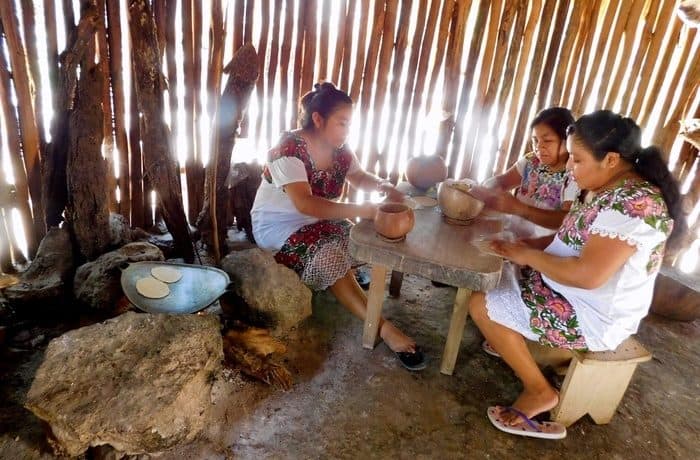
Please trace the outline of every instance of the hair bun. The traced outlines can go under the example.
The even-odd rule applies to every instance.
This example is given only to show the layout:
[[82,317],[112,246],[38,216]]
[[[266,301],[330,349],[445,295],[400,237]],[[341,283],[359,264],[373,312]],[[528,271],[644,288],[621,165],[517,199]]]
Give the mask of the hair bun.
[[319,83],[317,83],[313,85],[314,90],[318,90],[317,91],[321,89],[321,84]]

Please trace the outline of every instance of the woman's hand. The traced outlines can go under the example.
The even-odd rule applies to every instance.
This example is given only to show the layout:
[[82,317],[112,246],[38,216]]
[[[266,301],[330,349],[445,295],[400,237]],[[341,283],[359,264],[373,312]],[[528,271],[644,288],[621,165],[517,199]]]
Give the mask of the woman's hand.
[[378,184],[377,189],[380,193],[383,193],[387,195],[387,201],[394,202],[401,202],[405,199],[405,194],[396,189],[396,188],[390,181],[384,180]]
[[486,207],[503,213],[512,214],[516,214],[522,205],[522,203],[509,192],[496,189],[491,189],[481,186],[476,186],[471,188],[470,193],[475,197],[484,202]]
[[528,265],[529,256],[532,252],[533,248],[523,241],[518,241],[512,242],[501,240],[495,240],[490,243],[491,249],[503,257],[519,265]]
[[362,219],[374,220],[376,216],[378,205],[370,202],[366,202],[358,205],[358,216]]

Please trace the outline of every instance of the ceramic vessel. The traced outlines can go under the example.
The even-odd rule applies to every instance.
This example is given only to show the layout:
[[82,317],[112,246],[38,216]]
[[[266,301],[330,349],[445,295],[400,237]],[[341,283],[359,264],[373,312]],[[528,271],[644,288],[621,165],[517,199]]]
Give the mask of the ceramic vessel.
[[408,205],[397,203],[388,203],[382,205],[378,208],[374,223],[375,230],[381,236],[390,240],[399,240],[404,238],[406,234],[412,230],[415,222],[415,218],[413,210]]
[[456,181],[452,179],[447,179],[439,184],[438,189],[438,203],[444,215],[452,219],[459,221],[467,221],[476,217],[483,209],[484,203],[471,195],[465,191],[470,185],[475,185],[474,181],[464,180]]
[[437,183],[443,181],[447,177],[448,171],[443,158],[438,155],[433,155],[429,156],[419,156],[411,158],[407,164],[406,175],[407,180],[410,184],[419,189],[426,190],[433,186]]

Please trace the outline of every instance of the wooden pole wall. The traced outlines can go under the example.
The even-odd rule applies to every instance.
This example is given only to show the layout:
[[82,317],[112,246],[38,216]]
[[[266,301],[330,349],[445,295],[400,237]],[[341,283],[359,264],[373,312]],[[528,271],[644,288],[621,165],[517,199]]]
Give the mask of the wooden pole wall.
[[[350,141],[363,165],[394,181],[402,179],[406,163],[413,155],[444,154],[451,176],[480,179],[503,171],[527,150],[528,125],[535,112],[552,105],[569,106],[577,116],[592,108],[610,108],[632,116],[661,145],[678,175],[697,169],[697,151],[678,141],[679,119],[692,118],[697,111],[694,82],[699,79],[700,37],[677,19],[674,0],[216,0],[152,0],[153,17],[170,113],[162,114],[170,123],[168,138],[173,159],[184,158],[178,169],[184,173],[190,223],[201,210],[204,197],[204,158],[211,155],[210,131],[199,127],[203,115],[213,120],[227,70],[221,68],[245,42],[256,46],[260,76],[250,97],[257,108],[252,117],[244,113],[239,133],[248,142],[236,142],[231,161],[264,160],[267,149],[278,139],[279,131],[297,128],[297,100],[317,82],[330,79],[355,100],[355,136]],[[20,102],[3,108],[4,142],[10,149],[10,159],[30,248],[35,248],[44,232],[41,170],[48,147],[44,138],[43,115],[50,103],[57,113],[60,48],[77,32],[72,0],[9,0],[0,2],[1,43],[7,47],[3,94]],[[153,187],[144,177],[142,153],[142,116],[136,105],[131,49],[121,46],[126,24],[123,0],[89,0],[104,11],[105,22],[97,29],[97,48],[104,79],[105,152],[118,168],[118,179],[108,178],[112,209],[126,215],[132,225],[149,227],[152,223],[150,193]],[[38,97],[42,82],[51,82],[51,101]],[[39,61],[45,50],[49,62]],[[200,95],[205,87],[207,105]]]

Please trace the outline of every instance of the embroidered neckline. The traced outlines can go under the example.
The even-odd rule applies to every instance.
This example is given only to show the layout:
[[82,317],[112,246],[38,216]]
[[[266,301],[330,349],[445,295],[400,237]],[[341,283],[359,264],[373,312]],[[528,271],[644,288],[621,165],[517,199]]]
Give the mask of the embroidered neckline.
[[330,174],[334,172],[336,168],[335,161],[336,156],[344,149],[344,145],[340,147],[333,150],[333,160],[330,167],[326,169],[320,168],[317,166],[316,162],[310,152],[308,143],[304,137],[293,131],[288,131],[284,134],[291,136],[295,140],[303,144],[310,163],[312,168],[314,172],[322,172],[328,174]]

